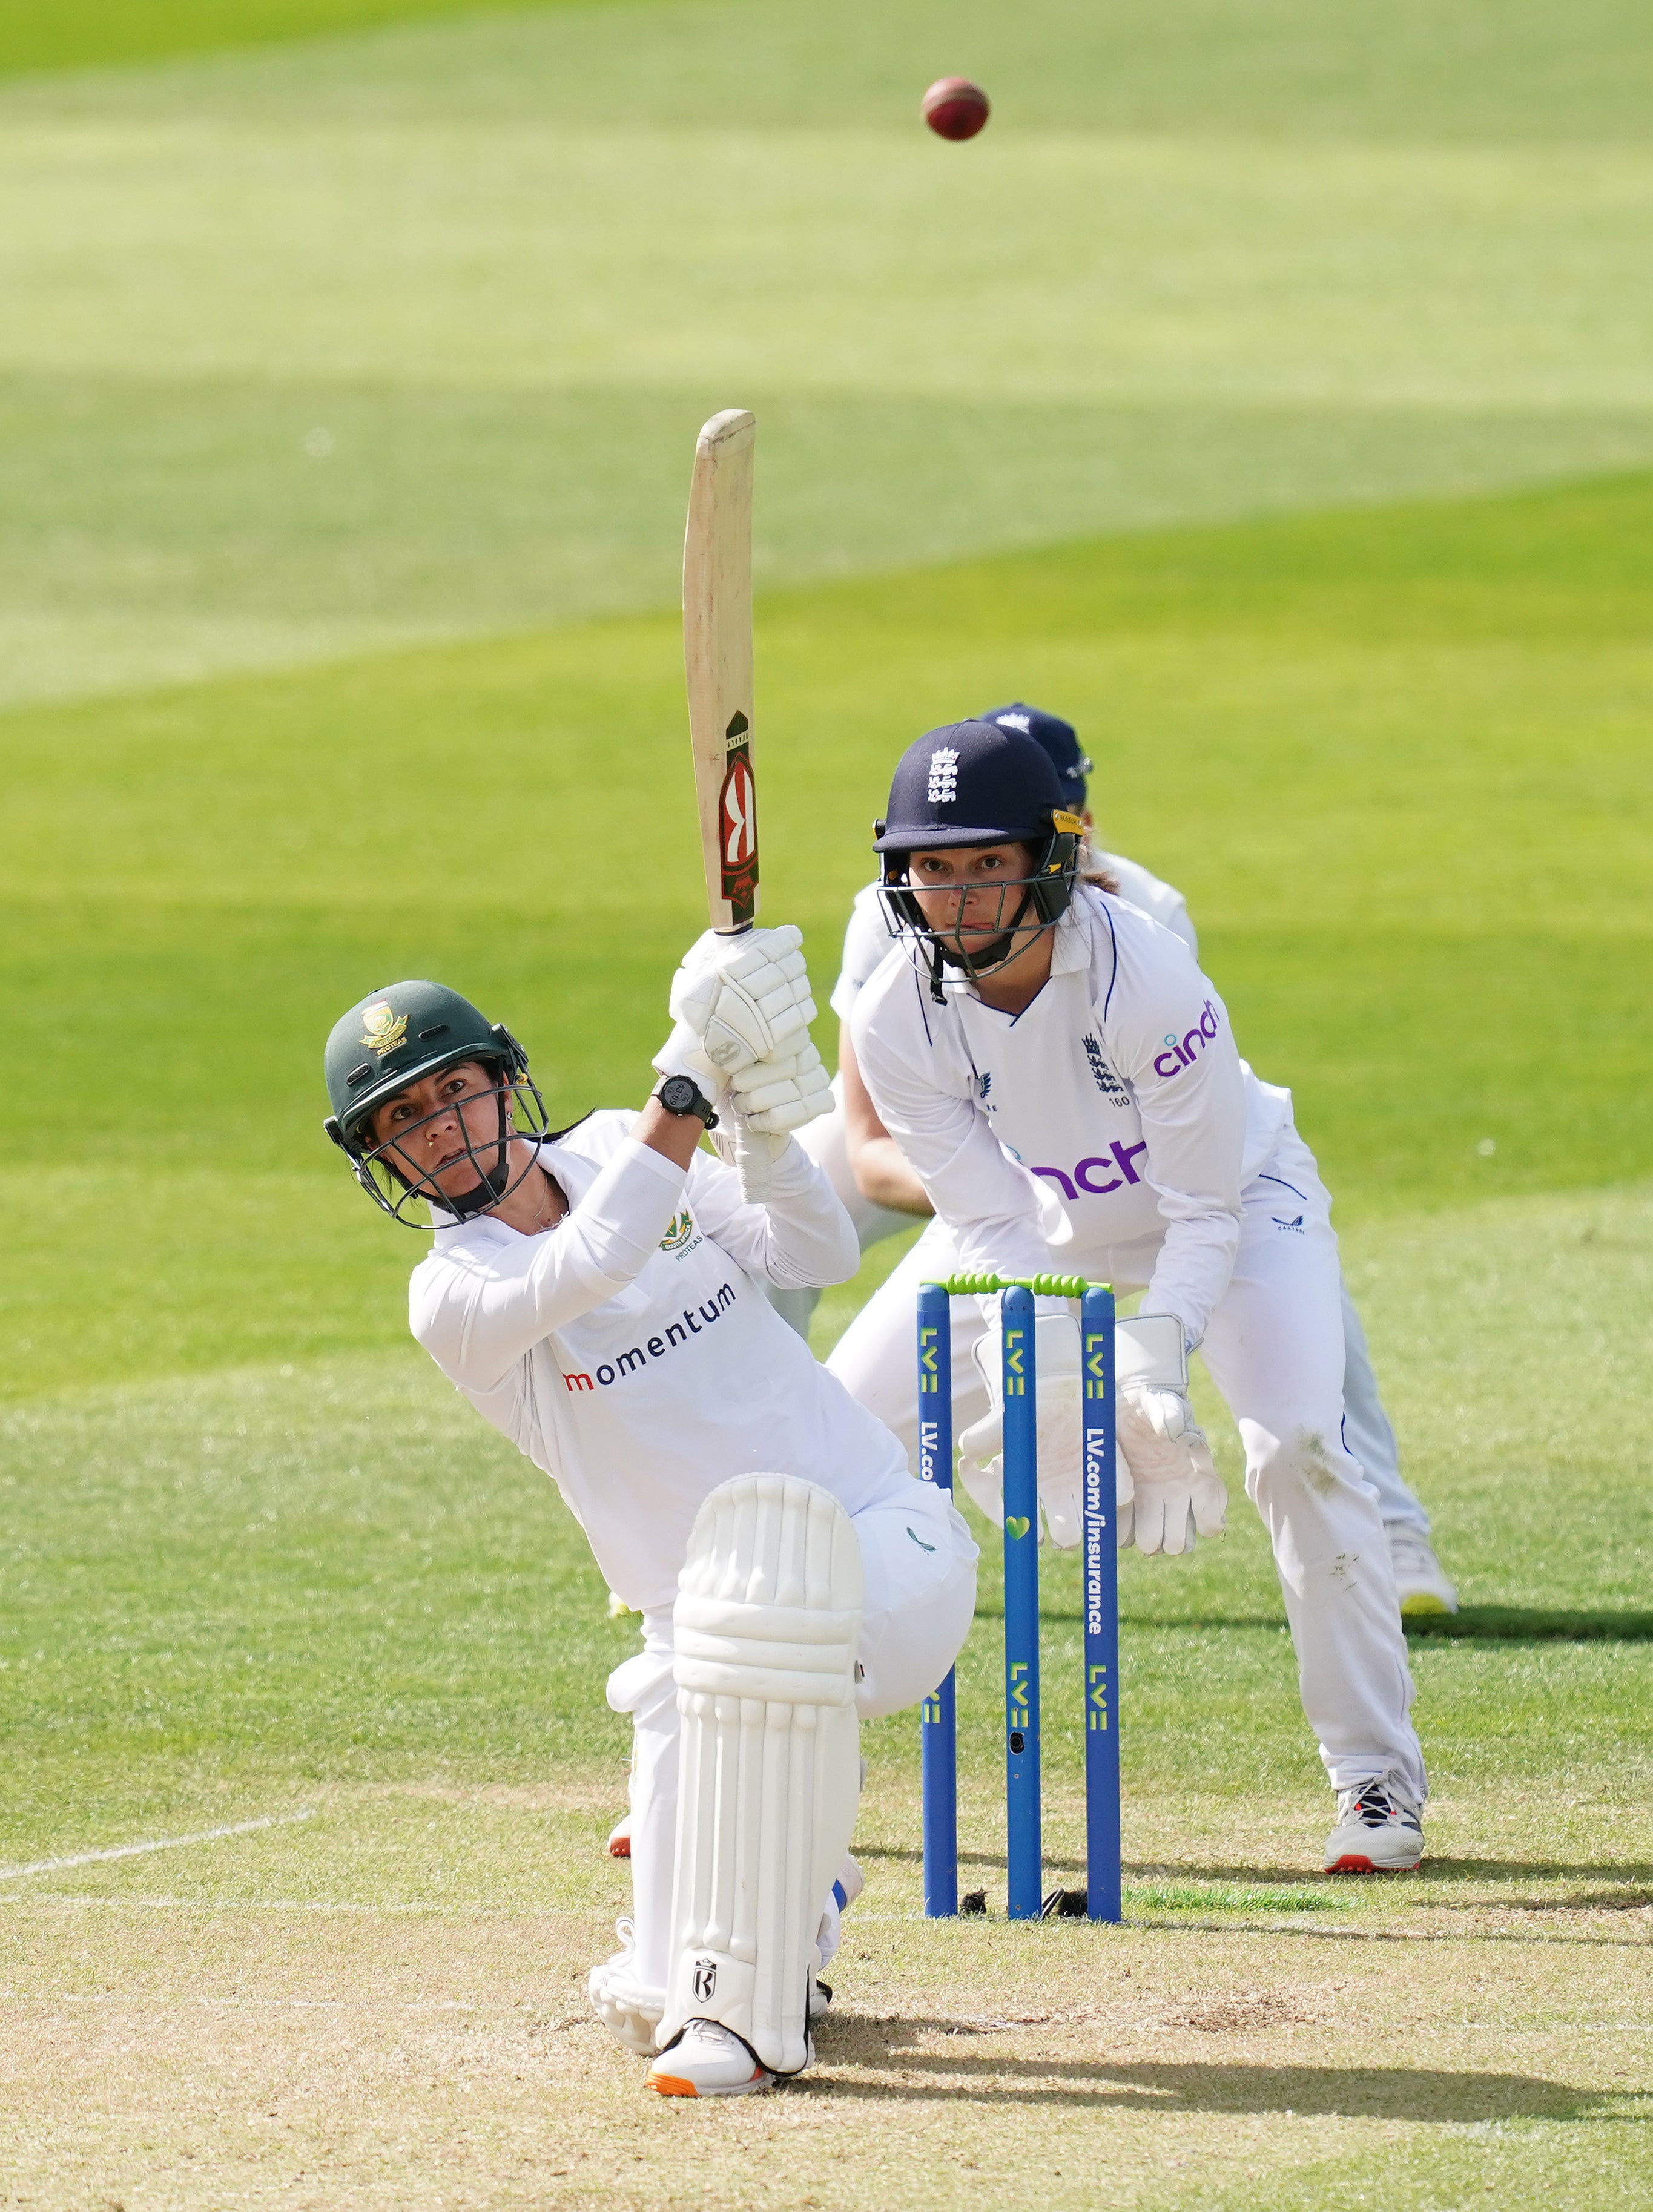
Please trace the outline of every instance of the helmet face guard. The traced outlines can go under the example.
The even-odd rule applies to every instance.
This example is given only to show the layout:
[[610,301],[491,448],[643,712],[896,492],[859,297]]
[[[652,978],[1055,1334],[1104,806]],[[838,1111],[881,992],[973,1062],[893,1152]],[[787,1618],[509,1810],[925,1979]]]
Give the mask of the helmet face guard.
[[[361,1125],[349,1134],[331,1127],[330,1133],[349,1158],[356,1182],[389,1218],[417,1231],[435,1226],[431,1218],[420,1219],[411,1209],[421,1203],[459,1218],[489,1211],[520,1186],[538,1162],[533,1151],[514,1176],[511,1172],[509,1146],[514,1138],[538,1139],[548,1133],[549,1121],[544,1102],[524,1063],[496,1065],[497,1081],[490,1089],[441,1106],[376,1143],[364,1143]],[[463,1153],[474,1172],[475,1182],[460,1194],[449,1193],[403,1146],[434,1122],[448,1118],[457,1123]],[[474,1136],[465,1108],[491,1097],[497,1119],[495,1133],[479,1139]],[[458,1164],[450,1159],[443,1171]]]
[[[1054,828],[1042,843],[1030,874],[987,884],[938,886],[923,893],[932,908],[939,899],[953,902],[939,921],[930,919],[909,878],[911,853],[884,852],[879,895],[894,933],[924,946],[933,1000],[944,1003],[943,971],[951,966],[975,983],[1000,971],[1057,923],[1070,904],[1078,871],[1082,831],[1076,826]],[[996,897],[992,921],[964,922],[966,902],[975,901],[978,912]]]
[[[548,1117],[522,1048],[508,1030],[488,1019],[471,1002],[445,985],[416,979],[386,987],[350,1009],[334,1026],[324,1054],[324,1074],[332,1109],[324,1124],[325,1134],[346,1154],[357,1182],[381,1211],[403,1225],[420,1230],[435,1225],[416,1217],[415,1200],[459,1218],[495,1206],[532,1172],[535,1156],[513,1177],[508,1149],[513,1138],[537,1139],[548,1133]],[[469,1062],[487,1072],[491,1087],[447,1103],[381,1139],[374,1133],[380,1110],[421,1083]],[[460,1133],[460,1149],[475,1173],[472,1185],[459,1194],[446,1193],[410,1145],[431,1121],[452,1115]],[[491,1097],[493,1126],[485,1135],[474,1132],[465,1112]],[[459,1164],[458,1152],[447,1164],[447,1172]]]

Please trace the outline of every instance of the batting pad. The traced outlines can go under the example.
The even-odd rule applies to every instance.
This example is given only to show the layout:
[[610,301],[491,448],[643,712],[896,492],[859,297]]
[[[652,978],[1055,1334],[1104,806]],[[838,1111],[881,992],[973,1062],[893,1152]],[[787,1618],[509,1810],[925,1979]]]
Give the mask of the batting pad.
[[854,1827],[860,1781],[854,1672],[863,1596],[859,1543],[846,1510],[827,1491],[794,1477],[747,1474],[720,1486],[702,1505],[691,1533],[674,1611],[674,1668],[681,1731],[671,1978],[658,2039],[665,2050],[691,2018],[714,2020],[744,2039],[762,2064],[776,2074],[794,2073],[808,2063],[807,2002],[816,1932]]

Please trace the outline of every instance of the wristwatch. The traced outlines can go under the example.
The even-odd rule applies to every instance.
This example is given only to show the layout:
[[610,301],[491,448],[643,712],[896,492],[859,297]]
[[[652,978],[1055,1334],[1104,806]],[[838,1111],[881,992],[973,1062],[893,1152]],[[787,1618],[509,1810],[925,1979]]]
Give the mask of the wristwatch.
[[712,1105],[690,1077],[682,1074],[668,1076],[659,1086],[654,1097],[667,1113],[678,1117],[695,1115],[709,1129],[718,1126],[719,1118]]

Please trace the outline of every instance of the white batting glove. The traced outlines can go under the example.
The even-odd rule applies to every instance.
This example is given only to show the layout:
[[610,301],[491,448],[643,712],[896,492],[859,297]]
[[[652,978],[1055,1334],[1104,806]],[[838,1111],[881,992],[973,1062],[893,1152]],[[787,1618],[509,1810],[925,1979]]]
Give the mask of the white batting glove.
[[754,930],[731,939],[709,931],[696,941],[673,978],[668,1005],[674,1018],[696,1031],[709,1060],[730,1074],[791,1047],[805,1035],[815,1013],[799,930],[789,924],[775,929]]
[[814,1043],[805,1035],[793,1051],[775,1054],[740,1071],[729,1079],[731,1107],[748,1129],[771,1134],[786,1133],[833,1109],[834,1103],[830,1082]]
[[[1036,1316],[1036,1437],[1039,1503],[1045,1531],[1054,1548],[1074,1548],[1083,1541],[1083,1449],[1081,1420],[1080,1338],[1078,1325],[1068,1314],[1053,1313]],[[973,1357],[989,1393],[990,1412],[959,1438],[960,1477],[969,1495],[995,1526],[1003,1527],[1002,1474],[1003,1463],[1002,1330],[995,1326],[974,1345]],[[1116,1525],[1121,1525],[1130,1500],[1130,1475],[1116,1461]]]
[[1120,1322],[1116,1331],[1118,1439],[1133,1483],[1133,1541],[1139,1553],[1177,1556],[1192,1551],[1198,1537],[1219,1538],[1225,1534],[1226,1492],[1187,1395],[1187,1349],[1181,1322],[1172,1316],[1153,1315]]

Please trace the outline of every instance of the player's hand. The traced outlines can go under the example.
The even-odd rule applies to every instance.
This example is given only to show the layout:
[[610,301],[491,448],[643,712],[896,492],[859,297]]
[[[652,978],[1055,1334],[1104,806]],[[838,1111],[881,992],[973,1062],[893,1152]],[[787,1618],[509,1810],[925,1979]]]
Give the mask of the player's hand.
[[817,1012],[810,991],[799,930],[788,925],[727,938],[709,931],[696,942],[673,978],[669,1003],[672,1017],[696,1032],[709,1060],[730,1075],[801,1043]]
[[1168,1316],[1144,1316],[1120,1324],[1117,1332],[1117,1427],[1120,1449],[1127,1461],[1133,1486],[1133,1535],[1136,1548],[1146,1554],[1182,1555],[1193,1550],[1198,1537],[1219,1538],[1225,1533],[1226,1492],[1187,1394],[1187,1361],[1181,1322]]
[[768,1134],[784,1134],[830,1111],[834,1104],[830,1082],[813,1042],[805,1036],[794,1051],[775,1054],[739,1071],[729,1079],[731,1107],[748,1129]]

